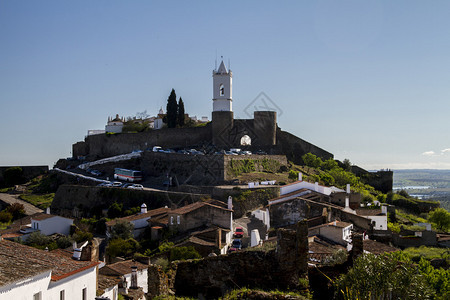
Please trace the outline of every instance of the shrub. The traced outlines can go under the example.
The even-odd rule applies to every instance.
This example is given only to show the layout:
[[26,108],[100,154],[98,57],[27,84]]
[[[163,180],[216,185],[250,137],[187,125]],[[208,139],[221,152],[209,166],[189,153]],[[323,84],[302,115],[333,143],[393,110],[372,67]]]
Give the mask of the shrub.
[[132,255],[140,249],[140,244],[135,240],[131,238],[126,240],[120,239],[114,239],[110,241],[106,249],[106,253],[111,257],[113,258],[119,256],[128,257]]
[[10,223],[12,221],[13,215],[5,210],[0,212],[0,222],[3,223]]
[[288,178],[293,180],[297,180],[298,179],[299,171],[291,170],[289,172]]
[[175,247],[170,250],[170,260],[172,261],[179,260],[194,259],[201,258],[201,255],[196,251],[194,247],[190,246],[188,247]]

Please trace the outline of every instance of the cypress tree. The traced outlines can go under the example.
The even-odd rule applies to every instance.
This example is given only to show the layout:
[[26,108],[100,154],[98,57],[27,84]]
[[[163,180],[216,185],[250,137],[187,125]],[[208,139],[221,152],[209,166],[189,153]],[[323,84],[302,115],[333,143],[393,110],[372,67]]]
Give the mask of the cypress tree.
[[177,124],[177,113],[178,107],[176,99],[176,94],[174,89],[172,89],[167,101],[166,111],[167,113],[167,122],[168,128],[175,128]]
[[178,108],[177,123],[179,127],[183,127],[185,123],[185,113],[184,104],[182,98],[180,97],[178,104]]

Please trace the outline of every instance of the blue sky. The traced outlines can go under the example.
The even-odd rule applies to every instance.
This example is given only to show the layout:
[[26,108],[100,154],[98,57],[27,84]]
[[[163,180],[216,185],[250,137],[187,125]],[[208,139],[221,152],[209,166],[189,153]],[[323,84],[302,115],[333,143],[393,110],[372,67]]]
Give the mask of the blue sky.
[[450,87],[450,1],[286,1],[230,1],[224,2],[202,1],[21,1],[5,0],[0,2],[0,165],[54,164],[58,158],[71,156],[71,144],[84,139],[88,129],[103,129],[109,115],[133,116],[145,110],[153,116],[165,103],[172,87],[182,97],[188,114],[210,117],[212,108],[212,71],[217,56],[223,55],[226,63],[230,60],[233,73],[233,108],[236,117],[246,118],[245,109],[261,91],[267,94],[280,110],[278,126],[333,153],[338,160],[349,158],[353,163],[369,169],[439,168],[450,169],[450,141],[449,137]]

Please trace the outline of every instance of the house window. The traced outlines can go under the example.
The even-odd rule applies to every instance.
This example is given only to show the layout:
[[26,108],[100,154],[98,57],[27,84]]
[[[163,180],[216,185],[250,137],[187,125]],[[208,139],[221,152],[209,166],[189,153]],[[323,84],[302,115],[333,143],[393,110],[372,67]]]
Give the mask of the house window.
[[41,295],[42,296],[41,292],[39,292],[33,295],[33,300],[42,300],[42,299]]
[[180,222],[180,217],[178,214],[177,219],[177,223],[179,226]]
[[82,300],[87,300],[87,288],[83,288],[82,293]]
[[219,90],[220,96],[224,96],[224,85],[222,84],[220,84]]
[[61,290],[60,293],[60,300],[65,300],[65,290]]

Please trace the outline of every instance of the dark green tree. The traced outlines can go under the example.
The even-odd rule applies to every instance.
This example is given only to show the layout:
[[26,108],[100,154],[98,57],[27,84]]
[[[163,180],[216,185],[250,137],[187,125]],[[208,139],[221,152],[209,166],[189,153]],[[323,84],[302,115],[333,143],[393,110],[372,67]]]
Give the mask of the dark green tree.
[[182,98],[180,97],[178,104],[177,125],[178,124],[179,127],[183,127],[185,123],[185,113],[184,104]]
[[113,239],[119,238],[125,240],[133,237],[132,232],[134,228],[134,226],[129,222],[122,222],[118,221],[112,228],[111,237]]
[[178,106],[176,98],[176,94],[174,89],[172,89],[167,101],[166,111],[167,113],[167,124],[168,128],[175,128],[177,124],[177,120]]
[[5,182],[7,186],[12,186],[18,184],[24,183],[23,171],[21,167],[11,167],[7,169],[6,169],[3,175],[4,177]]
[[444,232],[447,232],[450,228],[450,214],[446,209],[442,208],[438,208],[433,211],[429,213],[429,221],[436,224],[438,229]]

